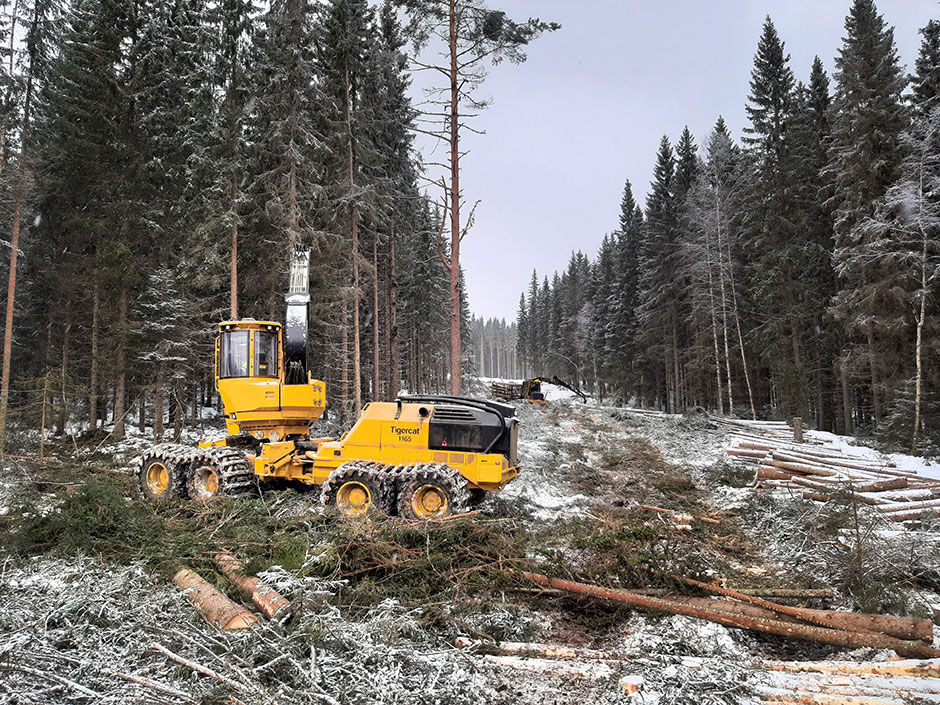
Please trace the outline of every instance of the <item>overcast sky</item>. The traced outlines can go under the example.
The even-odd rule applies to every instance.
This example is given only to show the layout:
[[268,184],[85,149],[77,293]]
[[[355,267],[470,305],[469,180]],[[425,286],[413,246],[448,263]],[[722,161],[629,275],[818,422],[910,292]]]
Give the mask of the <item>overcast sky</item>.
[[[536,17],[561,23],[563,29],[540,38],[529,47],[527,63],[493,67],[481,93],[494,102],[476,121],[475,127],[487,131],[485,136],[467,135],[464,144],[472,151],[462,162],[462,186],[468,203],[480,200],[475,225],[464,239],[461,260],[466,273],[471,311],[479,316],[512,318],[534,267],[541,277],[566,266],[571,251],[580,249],[592,259],[603,236],[617,228],[620,198],[626,178],[643,205],[660,136],[666,133],[673,142],[687,124],[701,146],[718,116],[723,115],[737,139],[746,123],[745,106],[753,60],[764,19],[769,13],[791,57],[791,66],[798,80],[807,81],[813,57],[819,55],[831,77],[834,58],[840,46],[850,0],[687,0],[495,0],[491,4],[506,10],[515,20]],[[894,31],[901,60],[911,72],[921,39],[918,30],[932,18],[940,18],[940,7],[935,0],[880,0],[877,6]],[[427,160],[443,160],[443,150],[431,154],[429,141],[418,140]]]

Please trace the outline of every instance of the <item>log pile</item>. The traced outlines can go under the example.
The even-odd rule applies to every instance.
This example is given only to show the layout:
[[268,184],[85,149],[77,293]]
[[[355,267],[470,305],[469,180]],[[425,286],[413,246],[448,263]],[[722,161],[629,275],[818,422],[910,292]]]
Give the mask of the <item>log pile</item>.
[[[795,443],[780,426],[770,426],[766,423],[723,419],[721,423],[735,428],[735,444],[726,452],[734,462],[756,468],[757,486],[790,490],[799,493],[802,498],[818,502],[853,501],[873,506],[888,519],[898,522],[921,520],[926,516],[940,514],[940,482],[900,469],[887,459],[850,456],[838,448]],[[745,433],[745,427],[754,427]]]
[[503,400],[512,400],[522,398],[522,384],[506,382],[491,382],[491,393],[495,398]]
[[940,702],[940,660],[936,659],[879,662],[822,661],[818,662],[770,662],[762,665],[769,671],[753,689],[765,702],[780,703],[857,703],[861,705],[901,705],[910,701]]

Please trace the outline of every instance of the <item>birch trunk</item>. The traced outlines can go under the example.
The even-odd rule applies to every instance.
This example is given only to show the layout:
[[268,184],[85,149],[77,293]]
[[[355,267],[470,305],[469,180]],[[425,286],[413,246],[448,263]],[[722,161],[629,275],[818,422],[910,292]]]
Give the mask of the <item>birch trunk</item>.
[[60,374],[61,389],[60,390],[60,402],[61,404],[57,418],[55,436],[61,436],[64,434],[68,416],[67,378],[68,374],[69,350],[71,323],[71,308],[66,308],[66,320],[63,332],[62,351]]

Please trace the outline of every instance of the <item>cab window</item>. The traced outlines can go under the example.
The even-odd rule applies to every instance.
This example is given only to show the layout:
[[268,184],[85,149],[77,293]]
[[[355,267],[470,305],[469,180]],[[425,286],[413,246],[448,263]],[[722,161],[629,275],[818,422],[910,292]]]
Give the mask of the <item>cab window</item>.
[[255,333],[255,364],[254,375],[262,377],[278,377],[278,357],[277,334],[273,332],[259,331]]
[[249,331],[230,331],[222,333],[221,340],[221,364],[220,377],[249,377]]

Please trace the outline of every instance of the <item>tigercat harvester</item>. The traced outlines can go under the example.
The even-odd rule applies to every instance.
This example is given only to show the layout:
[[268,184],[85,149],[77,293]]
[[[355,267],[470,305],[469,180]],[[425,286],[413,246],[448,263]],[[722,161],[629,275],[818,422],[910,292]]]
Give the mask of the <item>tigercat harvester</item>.
[[520,472],[516,460],[517,423],[512,406],[464,397],[446,396],[402,396],[392,402],[367,403],[355,425],[339,439],[310,437],[310,424],[322,416],[327,406],[325,385],[306,370],[309,249],[296,247],[292,263],[285,324],[249,319],[221,322],[215,348],[216,387],[224,404],[227,436],[201,440],[197,448],[176,444],[156,445],[137,461],[139,489],[146,498],[159,501],[172,497],[197,499],[248,492],[270,480],[287,480],[321,486],[321,500],[348,516],[360,516],[373,509],[412,518],[436,518],[463,511],[473,497],[480,498],[484,491],[499,491]]

